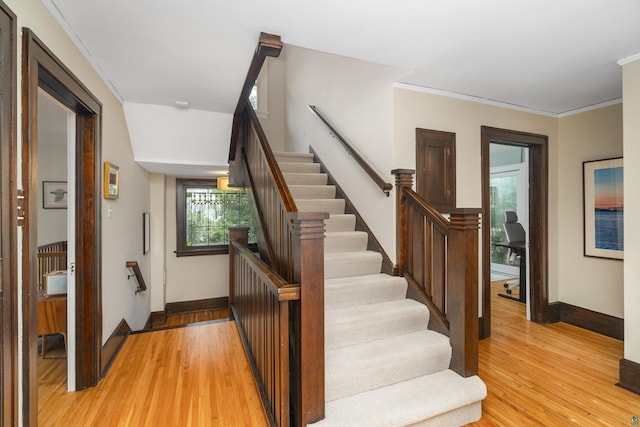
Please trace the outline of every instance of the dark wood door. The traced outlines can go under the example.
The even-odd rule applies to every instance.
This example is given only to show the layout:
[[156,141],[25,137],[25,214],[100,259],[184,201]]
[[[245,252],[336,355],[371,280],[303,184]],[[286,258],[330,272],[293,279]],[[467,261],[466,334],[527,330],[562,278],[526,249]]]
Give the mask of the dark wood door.
[[447,212],[456,207],[455,133],[422,129],[416,129],[416,177],[417,193],[436,209],[442,212]]
[[17,313],[16,252],[16,187],[15,183],[16,171],[15,102],[16,87],[15,72],[16,63],[15,58],[16,43],[15,16],[0,0],[0,183],[0,317],[1,321],[0,334],[1,349],[0,354],[0,425],[7,426],[17,425]]

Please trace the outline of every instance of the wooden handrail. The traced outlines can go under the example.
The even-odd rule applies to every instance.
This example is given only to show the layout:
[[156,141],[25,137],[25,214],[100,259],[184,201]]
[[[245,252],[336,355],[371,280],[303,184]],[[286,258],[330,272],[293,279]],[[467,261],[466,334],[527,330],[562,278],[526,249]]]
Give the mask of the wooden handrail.
[[385,181],[347,141],[335,128],[320,112],[316,106],[308,105],[309,109],[315,117],[322,121],[329,130],[330,135],[337,139],[343,146],[349,155],[351,155],[358,164],[376,184],[386,195],[388,198],[393,187],[391,183]]
[[[265,264],[255,263],[256,259],[230,245],[230,307],[242,336],[247,338],[243,342],[253,364],[258,367],[256,378],[260,386],[265,408],[274,424],[282,426],[312,424],[324,418],[325,404],[324,369],[324,220],[330,216],[325,212],[299,212],[261,126],[248,100],[249,91],[266,56],[277,56],[282,46],[279,37],[262,34],[243,88],[241,98],[235,111],[229,157],[230,186],[250,186],[253,216],[260,253]],[[293,419],[289,421],[289,400]],[[265,347],[265,339],[271,340],[269,347]],[[233,232],[238,239],[238,230]],[[291,361],[287,359],[291,351]]]
[[141,292],[146,291],[147,288],[137,261],[127,261],[125,266],[133,272],[133,275],[128,275],[128,279],[135,277],[137,284],[137,288],[135,294]]
[[240,117],[248,103],[249,95],[261,70],[263,64],[267,57],[277,57],[279,56],[283,46],[280,36],[275,35],[262,32],[251,63],[244,82],[238,102],[234,111],[230,148],[228,160],[231,162],[235,160],[237,148],[238,138],[242,122]]
[[455,209],[450,212],[450,219],[447,220],[412,190],[414,169],[397,169],[391,172],[396,176],[397,227],[396,231],[398,267],[409,283],[411,291],[417,298],[428,306],[438,322],[436,329],[449,335],[452,348],[452,356],[450,368],[465,377],[478,374],[478,230],[480,209]]

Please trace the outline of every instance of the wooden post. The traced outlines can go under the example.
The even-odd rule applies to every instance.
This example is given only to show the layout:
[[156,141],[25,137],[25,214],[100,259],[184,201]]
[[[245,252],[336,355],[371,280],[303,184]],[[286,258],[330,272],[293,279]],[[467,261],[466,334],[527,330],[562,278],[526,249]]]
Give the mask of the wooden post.
[[450,231],[448,239],[447,262],[448,292],[447,305],[447,316],[450,326],[450,340],[452,348],[452,358],[450,368],[459,374],[465,377],[476,375],[478,371],[478,285],[478,226],[480,209],[462,209],[453,209],[450,215]]
[[396,184],[396,260],[397,266],[396,270],[401,274],[407,269],[407,221],[406,202],[404,198],[404,188],[411,189],[413,184],[413,176],[416,170],[408,169],[395,169],[390,172],[396,176],[395,186]]
[[228,301],[229,315],[232,320],[234,317],[232,306],[235,294],[234,289],[235,277],[236,273],[235,268],[235,252],[231,243],[235,241],[244,247],[248,247],[248,237],[249,227],[230,227],[229,231],[229,292]]
[[296,341],[293,347],[295,357],[291,360],[294,364],[293,371],[294,406],[296,415],[295,424],[304,426],[322,420],[325,415],[324,316],[324,220],[329,217],[328,213],[297,212],[290,215],[292,223],[292,240],[293,274],[294,283],[300,284],[300,300],[293,305],[293,315]]

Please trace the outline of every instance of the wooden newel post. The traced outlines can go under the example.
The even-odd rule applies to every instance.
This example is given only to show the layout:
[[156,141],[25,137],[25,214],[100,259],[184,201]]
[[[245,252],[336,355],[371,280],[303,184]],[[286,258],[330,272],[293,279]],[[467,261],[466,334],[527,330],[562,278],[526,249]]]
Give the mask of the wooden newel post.
[[229,227],[229,242],[230,240],[229,249],[229,314],[230,318],[234,318],[233,310],[232,308],[235,292],[234,288],[236,271],[235,270],[235,251],[232,242],[236,242],[244,247],[248,247],[248,237],[249,227]]
[[448,302],[447,316],[450,326],[450,340],[452,347],[452,358],[450,368],[459,374],[465,377],[476,375],[478,371],[478,280],[478,230],[480,209],[463,209],[453,209],[450,215],[450,230],[448,241],[447,261],[448,281],[448,294],[457,296],[455,298],[449,297]]
[[293,403],[297,417],[296,424],[301,425],[317,422],[325,417],[324,313],[324,219],[330,218],[328,213],[298,212],[291,214],[292,232],[293,281],[300,285],[300,301],[292,306],[296,340],[293,350],[298,357],[293,358],[296,362],[293,387],[299,387],[298,393],[294,393],[295,399]]
[[407,216],[406,201],[404,197],[404,189],[411,189],[413,184],[413,176],[416,170],[408,169],[395,169],[390,172],[397,177],[395,182],[396,188],[396,257],[398,270],[401,274],[407,267]]

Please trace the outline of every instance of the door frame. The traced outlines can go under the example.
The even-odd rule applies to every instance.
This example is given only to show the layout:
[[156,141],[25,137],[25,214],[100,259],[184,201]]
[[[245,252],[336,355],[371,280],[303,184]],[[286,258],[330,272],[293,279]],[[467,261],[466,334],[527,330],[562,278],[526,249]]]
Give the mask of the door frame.
[[0,11],[2,31],[2,52],[0,76],[1,109],[0,122],[0,237],[0,325],[1,352],[0,361],[0,426],[18,426],[18,307],[17,266],[17,190],[16,182],[17,172],[17,113],[17,41],[16,16],[5,3],[0,0]]
[[529,268],[529,276],[527,301],[530,301],[530,313],[532,321],[543,324],[550,322],[548,288],[548,136],[485,126],[481,126],[481,177],[483,214],[482,219],[482,316],[480,320],[480,337],[485,338],[491,336],[490,249],[490,225],[488,213],[490,209],[490,171],[489,152],[490,142],[496,142],[529,148],[529,246],[528,250]]
[[23,322],[23,425],[37,425],[37,287],[36,274],[37,228],[36,224],[38,183],[37,164],[38,143],[37,138],[37,97],[39,87],[76,114],[76,202],[74,207],[76,214],[76,338],[76,390],[97,385],[101,375],[102,323],[101,278],[101,125],[102,104],[46,46],[29,28],[23,28],[22,102],[22,149],[23,183],[27,208],[23,236]]

